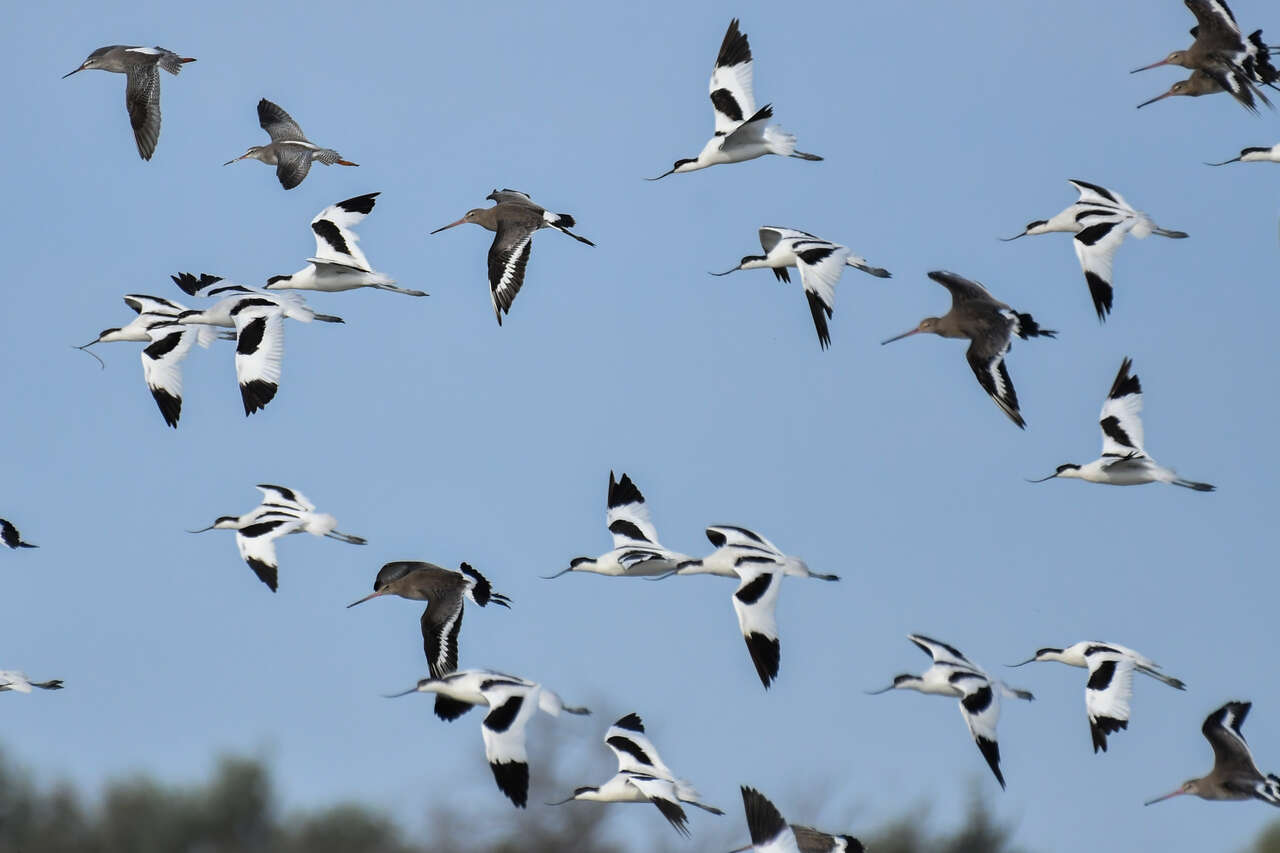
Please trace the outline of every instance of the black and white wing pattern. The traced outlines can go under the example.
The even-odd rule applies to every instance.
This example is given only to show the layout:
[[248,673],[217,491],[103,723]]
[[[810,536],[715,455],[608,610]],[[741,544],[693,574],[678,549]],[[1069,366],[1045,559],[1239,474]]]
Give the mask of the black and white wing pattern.
[[1099,421],[1103,438],[1102,456],[1129,459],[1145,456],[1143,426],[1140,415],[1142,408],[1142,392],[1138,377],[1130,374],[1131,359],[1125,357],[1102,408]]
[[300,509],[306,511],[313,511],[317,508],[309,499],[298,490],[282,486],[270,484],[259,484],[255,487],[263,494],[263,503],[268,506],[275,507],[281,507],[289,509]]
[[[786,240],[806,241],[811,240],[821,242],[821,238],[803,231],[787,227],[777,226],[764,226],[757,230],[759,239],[766,256],[772,252],[781,241]],[[780,281],[790,282],[789,275],[785,267],[773,269],[775,275]]]
[[224,281],[222,277],[205,273],[201,273],[198,277],[186,271],[171,275],[171,280],[182,290],[189,295],[196,296],[208,296],[211,289],[220,282]]
[[805,240],[796,242],[795,251],[802,286],[808,302],[821,347],[825,349],[831,344],[827,321],[833,314],[835,288],[850,252],[846,247],[820,240]]
[[[126,294],[122,300],[139,315],[144,314],[169,315],[174,316],[187,309],[183,305],[164,298],[145,294]],[[179,275],[189,276],[194,279],[188,272]],[[173,276],[174,281],[178,281],[177,276]]]
[[488,253],[488,269],[492,303],[498,324],[502,325],[502,314],[508,312],[522,285],[526,268],[531,253],[532,237],[536,227],[523,223],[508,222],[501,223]]
[[715,116],[715,136],[727,136],[756,113],[753,90],[753,70],[752,57],[746,35],[740,32],[738,18],[733,18],[730,23],[722,42],[710,80],[709,90]]
[[274,592],[278,590],[278,563],[275,550],[275,540],[283,536],[298,531],[303,523],[295,517],[278,513],[269,513],[262,516],[252,523],[236,530],[236,542],[241,557],[254,572],[256,576]]
[[741,582],[731,598],[738,618],[740,628],[754,665],[764,687],[768,689],[778,673],[780,664],[780,646],[775,611],[780,592],[784,566],[769,557],[753,558],[749,556],[737,561],[736,570]]
[[1005,357],[1010,347],[1010,338],[1016,319],[1012,311],[1004,311],[1005,327],[1003,334],[993,328],[989,333],[974,337],[966,351],[966,358],[978,382],[1003,412],[1020,428],[1025,428],[1026,423],[1020,412],[1017,395],[1005,362]]
[[782,816],[774,804],[758,791],[745,785],[740,787],[748,829],[752,843],[751,850],[757,853],[802,853],[795,833]]
[[1079,193],[1078,203],[1113,208],[1121,208],[1131,210],[1133,209],[1120,193],[1090,182],[1079,179],[1068,179],[1068,181]]
[[237,340],[235,361],[237,377],[246,416],[265,407],[274,397],[278,391],[283,353],[283,312],[278,305],[242,304],[231,309]]
[[931,657],[935,664],[948,664],[976,670],[976,666],[971,662],[957,649],[950,645],[919,634],[909,634],[908,639],[914,644]]
[[516,806],[522,808],[526,807],[529,775],[525,736],[527,723],[537,710],[539,686],[519,684],[505,678],[482,683],[481,689],[491,709],[483,720],[482,731],[486,756],[498,787]]
[[611,470],[607,498],[608,507],[606,516],[608,528],[613,537],[614,547],[619,549],[636,546],[660,547],[656,530],[653,524],[643,495],[625,472],[618,481]]
[[967,726],[975,742],[1002,788],[1006,787],[1005,781],[999,766],[1000,756],[996,730],[1000,710],[999,691],[985,674],[976,670],[957,669],[950,677],[950,683],[963,693],[959,703]]
[[604,741],[614,754],[618,762],[620,772],[632,772],[646,774],[669,779],[675,779],[674,775],[664,762],[653,744],[646,735],[643,723],[639,715],[633,712],[625,715],[619,719],[607,730]]
[[0,542],[11,549],[24,548],[34,548],[39,546],[23,541],[19,532],[15,525],[6,519],[0,518]]
[[1074,235],[1073,246],[1086,280],[1099,321],[1104,321],[1112,308],[1113,300],[1112,272],[1115,253],[1127,234],[1133,229],[1138,220],[1135,215],[1101,213],[1084,215],[1079,221],[1084,227]]
[[368,272],[372,271],[368,261],[358,245],[358,236],[351,229],[365,218],[373,209],[379,192],[374,192],[340,201],[322,210],[310,223],[316,242],[316,256],[307,260],[313,263],[331,263]]
[[739,526],[729,525],[712,525],[705,528],[705,535],[715,548],[729,547],[742,551],[756,553],[779,560],[784,559],[784,554],[769,540],[756,532]]
[[1101,647],[1086,650],[1085,656],[1090,675],[1086,687],[1086,706],[1094,752],[1107,751],[1107,735],[1127,727],[1130,714],[1130,704],[1135,663],[1133,659],[1124,654]]
[[145,381],[167,425],[176,429],[180,417],[182,401],[182,381],[181,362],[187,355],[200,332],[197,328],[176,322],[161,322],[148,327],[147,332],[151,343],[140,352]]
[[[126,91],[126,104],[139,156],[145,160],[150,160],[157,145],[161,126],[159,67],[155,64],[133,66],[127,74]],[[134,48],[139,52],[156,53],[156,48]]]
[[441,678],[457,670],[458,652],[458,639],[463,618],[464,600],[460,591],[454,594],[440,595],[430,600],[420,619],[425,654],[432,678]]
[[687,827],[687,815],[681,806],[677,790],[677,784],[674,780],[638,772],[623,771],[619,775],[651,802],[681,835],[689,837],[690,833]]
[[1241,729],[1251,707],[1252,702],[1228,702],[1208,716],[1202,726],[1202,733],[1210,743],[1215,754],[1214,772],[1252,772],[1260,776],[1243,735]]

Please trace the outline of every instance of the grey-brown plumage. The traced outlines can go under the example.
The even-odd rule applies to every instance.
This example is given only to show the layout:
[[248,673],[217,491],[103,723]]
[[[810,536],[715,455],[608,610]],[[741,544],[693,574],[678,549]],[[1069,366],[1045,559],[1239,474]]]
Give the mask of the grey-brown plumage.
[[64,79],[80,71],[93,69],[126,74],[126,104],[139,155],[143,160],[150,160],[158,142],[161,124],[159,68],[177,76],[184,63],[196,61],[160,47],[112,45],[97,49],[76,69],[64,75]]
[[458,220],[429,233],[433,234],[469,222],[497,233],[488,253],[488,269],[492,304],[498,324],[502,324],[502,314],[508,312],[522,285],[531,249],[531,237],[540,228],[553,228],[587,245],[594,246],[593,242],[570,231],[576,224],[572,215],[551,213],[531,200],[530,196],[520,191],[496,189],[486,197],[496,203],[493,207],[472,209]]
[[358,164],[344,159],[333,149],[319,147],[307,139],[299,126],[285,110],[264,98],[259,101],[257,108],[260,125],[270,136],[271,142],[264,146],[251,146],[244,155],[229,161],[225,165],[245,159],[254,159],[277,167],[277,177],[284,189],[291,189],[299,185],[306,177],[314,160],[326,165],[358,166]]
[[928,272],[929,278],[946,287],[952,295],[952,309],[941,317],[926,317],[915,329],[885,340],[882,345],[918,333],[932,333],[948,338],[967,338],[971,342],[965,356],[980,385],[1015,424],[1024,429],[1025,422],[1020,413],[1016,393],[1003,359],[1010,348],[1013,333],[1024,339],[1038,336],[1055,337],[1057,332],[1040,328],[1030,314],[1018,313],[996,298],[981,284],[947,271]]
[[1280,74],[1270,62],[1270,49],[1262,42],[1261,29],[1245,38],[1229,8],[1223,0],[1183,0],[1198,21],[1190,32],[1195,40],[1189,48],[1171,52],[1164,60],[1136,69],[1133,73],[1165,65],[1175,65],[1194,70],[1190,78],[1173,85],[1166,93],[1142,103],[1140,107],[1174,95],[1198,96],[1227,90],[1243,107],[1256,112],[1255,98],[1270,106],[1270,102],[1258,86],[1274,84]]
[[463,616],[464,596],[482,607],[492,602],[504,607],[510,607],[509,597],[492,590],[489,581],[466,562],[460,563],[460,572],[448,570],[431,563],[416,561],[395,561],[384,564],[375,580],[373,593],[349,605],[351,607],[376,597],[390,594],[414,600],[427,600],[428,604],[420,620],[425,653],[432,678],[442,678],[457,669],[459,634]]
[[1274,774],[1263,775],[1256,766],[1241,731],[1242,725],[1251,707],[1251,702],[1228,702],[1208,716],[1204,722],[1201,731],[1213,748],[1215,759],[1213,770],[1206,776],[1189,780],[1173,792],[1148,801],[1145,806],[1182,794],[1191,794],[1207,800],[1240,800],[1259,799],[1275,806],[1280,806],[1280,778]]

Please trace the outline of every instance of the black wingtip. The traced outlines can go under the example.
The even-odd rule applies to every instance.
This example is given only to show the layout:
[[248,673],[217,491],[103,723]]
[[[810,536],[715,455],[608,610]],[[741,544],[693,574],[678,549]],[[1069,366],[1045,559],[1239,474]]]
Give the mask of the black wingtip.
[[1107,735],[1123,729],[1127,729],[1128,721],[1105,717],[1100,717],[1090,721],[1090,731],[1095,754],[1100,751],[1107,752]]
[[1006,788],[1006,783],[999,766],[1000,756],[998,742],[981,737],[976,737],[975,742],[1003,790]]
[[366,215],[370,213],[375,205],[375,201],[380,192],[373,192],[351,198],[338,202],[336,206],[349,212],[358,213]]
[[490,765],[497,786],[512,802],[517,808],[525,808],[527,804],[527,794],[529,778],[528,765],[523,762],[495,762]]
[[738,18],[734,17],[730,22],[717,55],[716,67],[726,67],[745,62],[750,62],[752,58],[746,35],[741,33]]
[[749,832],[753,845],[760,845],[775,838],[787,829],[786,822],[774,804],[756,789],[741,785],[740,790],[742,795],[745,814]]
[[171,275],[171,280],[186,293],[193,296],[206,287],[222,280],[221,277],[203,273],[198,278],[190,273],[183,272]]
[[253,380],[248,383],[240,385],[245,415],[248,416],[265,407],[274,397],[278,390],[278,384],[260,380]]
[[620,479],[615,480],[611,470],[607,500],[607,504],[610,509],[625,505],[644,502],[643,495],[625,472]]
[[157,405],[167,425],[175,429],[177,428],[181,412],[182,399],[161,388],[152,388],[151,391]]
[[273,566],[255,558],[251,557],[245,560],[257,577],[274,593],[278,591],[278,570],[276,566]]
[[770,689],[772,681],[778,676],[780,662],[780,644],[778,639],[769,638],[757,632],[753,632],[744,638],[759,677],[765,689]]
[[642,720],[636,712],[632,712],[627,714],[615,722],[614,726],[624,729],[642,733],[645,731]]
[[1141,394],[1142,390],[1137,374],[1130,375],[1133,360],[1126,356],[1123,360],[1108,394],[1108,399],[1116,399],[1130,395]]

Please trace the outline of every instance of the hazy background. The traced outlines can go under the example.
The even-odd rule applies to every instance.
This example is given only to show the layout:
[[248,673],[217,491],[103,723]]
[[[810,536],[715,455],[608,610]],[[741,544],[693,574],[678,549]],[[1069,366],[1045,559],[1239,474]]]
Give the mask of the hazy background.
[[[691,814],[692,850],[742,828],[738,785],[761,787],[791,819],[855,833],[925,804],[944,827],[962,822],[973,791],[1026,850],[1241,850],[1277,814],[1261,804],[1141,803],[1212,766],[1200,721],[1230,698],[1256,702],[1245,730],[1264,770],[1280,770],[1280,684],[1276,679],[1275,443],[1276,167],[1201,165],[1280,138],[1275,112],[1252,116],[1224,95],[1134,107],[1186,75],[1180,70],[1128,71],[1186,45],[1193,19],[1180,2],[1084,2],[534,5],[80,3],[22,7],[0,39],[12,86],[0,155],[5,164],[8,285],[0,339],[6,486],[0,508],[40,550],[0,554],[0,666],[67,680],[62,693],[4,697],[0,743],[40,780],[88,786],[139,771],[182,785],[205,778],[219,752],[249,753],[270,763],[286,810],[352,799],[390,809],[409,831],[432,838],[432,806],[487,819],[515,812],[485,771],[478,713],[445,725],[423,697],[381,698],[425,675],[415,603],[381,599],[348,611],[386,560],[471,561],[515,606],[467,610],[460,661],[536,678],[596,714],[532,724],[534,749],[556,729],[567,741],[563,781],[534,762],[530,813],[615,769],[599,737],[622,712],[639,711],[668,763],[729,815]],[[264,412],[244,418],[228,345],[187,359],[181,428],[167,429],[141,379],[137,344],[101,345],[107,369],[69,348],[133,317],[119,297],[132,291],[181,298],[168,274],[205,271],[253,285],[298,269],[315,248],[307,221],[329,203],[371,190],[384,193],[358,233],[373,265],[429,298],[370,292],[315,296],[311,304],[347,325],[289,324],[281,392]],[[706,523],[750,525],[840,584],[787,580],[781,603],[782,673],[763,691],[738,633],[725,579],[639,580],[543,575],[609,547],[603,497],[609,471],[629,472],[648,498],[665,545],[702,554]],[[1019,432],[975,384],[960,342],[916,338],[881,348],[878,342],[948,308],[948,294],[924,275],[941,267],[975,278],[1061,336],[1016,344],[1008,362],[1030,428]],[[702,147],[712,129],[706,82],[729,18],[737,15],[756,55],[756,95],[822,164],[770,158],[644,183]],[[1067,234],[997,242],[1075,201],[1067,177],[1105,184],[1190,240],[1127,241],[1115,260],[1115,314],[1099,326]],[[903,637],[914,630],[948,641],[1038,699],[1006,706],[999,730],[1008,792],[993,781],[950,699],[862,693],[928,663]],[[1022,482],[1099,453],[1098,407],[1125,354],[1144,383],[1151,454],[1220,492]],[[498,187],[514,187],[575,218],[595,249],[547,231],[536,236],[524,288],[502,329],[492,319],[484,261],[492,235],[472,226],[428,237]],[[1046,663],[1009,672],[1000,665],[1083,639],[1115,640],[1149,654],[1190,685],[1186,694],[1140,679],[1131,728],[1092,755],[1083,706],[1084,672]],[[895,275],[885,282],[849,269],[838,288],[830,351],[819,350],[802,292],[763,271],[707,276],[756,251],[760,224],[795,226],[843,243]],[[296,536],[280,544],[280,593],[273,596],[238,558],[230,532],[183,533],[255,506],[258,481],[299,487],[368,547]],[[154,161],[139,161],[123,105],[124,77],[94,71],[59,80],[95,48],[112,43],[160,45],[200,60],[162,80],[164,125]],[[219,164],[263,140],[254,105],[263,96],[283,105],[313,139],[362,165],[314,169],[302,187],[285,193],[262,163]],[[575,804],[564,809],[611,809],[610,836],[630,851],[678,839],[653,808]],[[1280,32],[1270,4],[1237,0],[1242,27]]]

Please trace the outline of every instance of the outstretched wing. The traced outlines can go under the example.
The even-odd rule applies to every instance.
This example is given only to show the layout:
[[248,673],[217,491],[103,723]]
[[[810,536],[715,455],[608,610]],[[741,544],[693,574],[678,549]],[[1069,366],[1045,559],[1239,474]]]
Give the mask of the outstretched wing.
[[831,344],[827,321],[833,314],[835,288],[850,253],[847,248],[821,240],[798,242],[794,248],[802,286],[807,298],[821,347],[825,349]]
[[150,326],[146,331],[152,342],[141,351],[141,358],[145,381],[166,423],[176,429],[179,420],[182,402],[182,379],[181,362],[188,354],[199,333],[198,329],[175,322],[162,323]]
[[275,593],[278,587],[278,566],[274,541],[280,537],[296,531],[302,526],[299,519],[285,514],[271,513],[260,517],[252,523],[236,531],[236,541],[241,558],[248,564],[258,578]]
[[783,576],[781,564],[766,556],[746,556],[737,560],[736,570],[741,582],[731,598],[742,634],[759,677],[766,690],[777,676],[780,664],[780,645],[775,613]]
[[237,339],[235,363],[238,383],[246,416],[266,406],[276,395],[281,374],[281,363],[283,355],[283,313],[279,307],[252,306],[242,310],[232,309]]
[[622,549],[636,546],[659,547],[658,537],[643,496],[626,473],[618,481],[611,470],[607,497],[608,507],[606,516],[608,528],[612,535],[615,549]]
[[677,783],[673,780],[641,773],[625,772],[621,775],[652,803],[653,803],[679,833],[688,838],[687,815],[679,804],[677,789]]
[[316,509],[315,505],[304,495],[298,490],[282,486],[270,484],[259,484],[255,487],[263,494],[264,503],[282,504],[286,506],[297,507],[311,512]]
[[305,136],[300,127],[284,109],[262,97],[257,106],[257,110],[260,125],[269,135],[272,141],[297,140],[305,140]]
[[461,592],[443,594],[431,599],[421,616],[420,623],[424,646],[424,654],[428,662],[430,674],[434,678],[443,678],[457,669],[458,651],[458,639],[463,618],[464,602]]
[[536,206],[532,201],[531,197],[527,193],[507,188],[501,190],[495,189],[485,198],[499,204],[506,202],[527,204]]
[[780,559],[785,556],[774,544],[762,535],[743,527],[730,525],[712,525],[705,528],[705,534],[713,546],[717,548],[728,546],[736,549],[764,554]]
[[996,301],[990,292],[980,283],[951,272],[939,270],[928,272],[928,277],[947,288],[951,294],[954,306],[958,305],[971,300]]
[[1078,179],[1069,179],[1069,183],[1079,192],[1078,203],[1092,204],[1108,207],[1116,207],[1132,209],[1126,200],[1119,193],[1099,185]]
[[1143,427],[1140,415],[1142,408],[1142,392],[1138,377],[1130,374],[1131,360],[1127,356],[1122,363],[1100,413],[1100,425],[1103,439],[1102,456],[1130,458],[1135,454],[1145,457]]
[[1094,751],[1107,751],[1106,736],[1127,726],[1130,715],[1130,702],[1135,661],[1120,652],[1100,651],[1086,656],[1090,676],[1086,686],[1086,705]]
[[1000,758],[996,730],[1000,710],[999,693],[984,674],[971,670],[959,670],[950,676],[950,682],[963,692],[959,702],[961,711],[972,737],[1002,788],[1006,786],[999,765]]
[[357,244],[359,238],[351,229],[365,218],[372,210],[380,193],[376,192],[343,200],[324,209],[310,223],[316,242],[316,257],[308,260],[334,263],[371,272],[371,267]]
[[1100,321],[1104,320],[1111,309],[1113,300],[1112,271],[1115,252],[1138,220],[1134,215],[1098,213],[1086,216],[1080,222],[1082,229],[1074,235],[1073,245],[1086,280],[1095,309]]
[[671,779],[675,778],[671,770],[665,765],[652,742],[647,738],[641,718],[633,712],[622,717],[607,730],[604,741],[617,758],[620,772],[636,772]]
[[[745,814],[752,845],[751,849],[757,853],[802,853],[796,835],[773,803],[757,790],[746,786],[740,786]],[[830,851],[829,845],[822,850]]]
[[525,736],[526,725],[538,708],[538,687],[514,684],[509,681],[488,682],[481,689],[491,709],[483,720],[482,731],[486,755],[498,787],[516,806],[522,808],[526,806],[529,773]]
[[756,112],[753,91],[753,64],[747,37],[740,32],[738,19],[734,18],[730,23],[722,42],[710,80],[709,91],[715,114],[715,136],[726,136]]
[[1251,707],[1251,702],[1228,702],[1208,716],[1202,726],[1202,733],[1210,743],[1215,754],[1214,772],[1232,773],[1242,772],[1260,776],[1241,730],[1244,721]]
[[966,351],[966,357],[980,385],[1015,424],[1021,428],[1025,427],[1025,421],[1021,416],[1016,392],[1005,363],[1005,356],[1009,349],[1009,339],[1007,335],[1002,341],[992,338],[975,337]]
[[536,227],[526,224],[501,223],[488,253],[488,270],[491,289],[491,300],[499,326],[502,322],[502,313],[507,313],[522,286],[526,268],[531,251],[531,239]]
[[971,662],[957,649],[950,645],[919,634],[909,634],[908,639],[930,656],[934,663],[952,664],[974,669],[975,665]]
[[155,64],[135,68],[127,74],[126,93],[126,104],[138,152],[142,159],[150,160],[158,142],[161,124],[159,69]]

